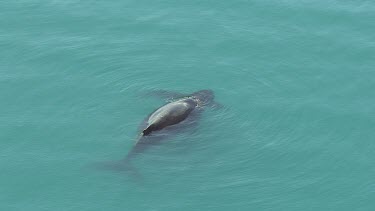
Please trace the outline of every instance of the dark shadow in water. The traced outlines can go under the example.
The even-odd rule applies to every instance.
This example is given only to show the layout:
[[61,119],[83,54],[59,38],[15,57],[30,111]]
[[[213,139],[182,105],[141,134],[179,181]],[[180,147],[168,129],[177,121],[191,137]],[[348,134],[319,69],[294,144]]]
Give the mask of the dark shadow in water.
[[[201,90],[188,95],[169,91],[159,90],[154,90],[147,95],[152,96],[157,96],[167,101],[173,99],[184,97],[191,97],[199,101],[198,107],[183,121],[175,125],[167,127],[159,131],[155,131],[146,136],[140,135],[137,139],[134,146],[126,156],[121,160],[117,161],[97,163],[95,168],[119,172],[123,172],[127,174],[137,181],[142,180],[142,176],[138,169],[132,165],[132,162],[135,157],[142,155],[145,151],[153,146],[161,144],[166,141],[170,140],[174,135],[189,132],[191,133],[198,129],[198,123],[202,115],[204,108],[219,109],[224,107],[222,105],[214,101],[214,94],[212,90]],[[144,129],[147,124],[148,116],[140,125],[138,134],[141,134],[142,129]]]
[[187,119],[180,123],[172,126],[167,127],[162,130],[154,132],[147,136],[139,136],[135,143],[133,147],[130,151],[123,159],[115,161],[111,161],[97,162],[91,166],[96,169],[115,172],[122,173],[128,176],[137,183],[141,183],[143,179],[143,176],[140,172],[139,168],[134,166],[132,162],[136,157],[140,156],[148,150],[155,146],[162,144],[170,140],[178,134],[188,133],[192,133],[198,129],[198,124],[201,117],[202,110],[197,110],[193,112]]

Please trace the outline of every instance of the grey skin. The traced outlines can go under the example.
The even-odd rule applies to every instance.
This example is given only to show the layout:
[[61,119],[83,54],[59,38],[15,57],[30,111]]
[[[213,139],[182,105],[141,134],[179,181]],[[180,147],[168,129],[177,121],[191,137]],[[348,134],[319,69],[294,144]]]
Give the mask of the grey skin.
[[152,113],[147,120],[147,127],[143,130],[142,135],[147,136],[151,134],[152,132],[161,130],[169,126],[177,124],[185,120],[193,110],[197,108],[199,104],[199,100],[195,98],[189,97],[190,98],[181,99],[167,104],[161,107]]
[[168,138],[172,134],[196,126],[197,123],[202,113],[206,107],[217,107],[218,104],[214,102],[214,94],[212,90],[201,90],[188,95],[166,91],[155,91],[148,95],[151,95],[161,97],[169,101],[168,103],[160,107],[150,114],[140,126],[140,133],[135,145],[125,158],[126,164],[134,156],[142,152],[151,145],[155,145]]
[[196,127],[202,112],[208,107],[218,107],[219,104],[214,102],[214,93],[210,90],[201,90],[188,95],[166,91],[154,91],[149,93],[148,96],[155,96],[160,97],[169,102],[154,111],[140,125],[138,138],[134,146],[124,159],[116,163],[105,163],[97,166],[97,167],[119,171],[127,171],[137,178],[142,178],[138,171],[129,164],[133,157],[141,153],[148,148],[153,145],[159,144],[160,142],[169,138],[173,134],[184,131],[193,127]]

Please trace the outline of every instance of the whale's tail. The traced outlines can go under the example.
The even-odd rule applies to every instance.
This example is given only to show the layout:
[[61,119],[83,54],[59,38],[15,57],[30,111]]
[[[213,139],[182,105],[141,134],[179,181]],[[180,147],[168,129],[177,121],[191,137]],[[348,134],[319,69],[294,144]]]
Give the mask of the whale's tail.
[[115,161],[109,161],[99,162],[93,165],[97,169],[116,172],[123,173],[124,173],[129,176],[133,179],[137,181],[139,181],[143,178],[141,174],[136,167],[133,166],[131,162],[136,155],[142,152],[144,147],[144,143],[142,141],[143,137],[144,137],[142,133],[137,137],[137,139],[133,148],[132,149],[123,159]]
[[93,166],[96,169],[108,171],[118,172],[119,173],[123,173],[138,181],[142,179],[142,176],[138,170],[138,169],[133,166],[129,159],[125,158],[126,159],[115,161],[108,161],[95,163]]

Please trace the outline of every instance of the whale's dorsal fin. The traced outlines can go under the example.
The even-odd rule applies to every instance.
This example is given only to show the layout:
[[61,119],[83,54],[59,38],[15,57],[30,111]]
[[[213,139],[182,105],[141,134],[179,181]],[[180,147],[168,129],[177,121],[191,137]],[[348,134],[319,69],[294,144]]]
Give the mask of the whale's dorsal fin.
[[145,129],[144,129],[142,133],[144,137],[145,136],[146,136],[150,134],[155,128],[155,126],[154,125],[150,125]]
[[165,100],[170,100],[180,98],[186,97],[189,95],[181,93],[172,91],[162,90],[153,90],[151,91],[147,91],[145,95],[148,96],[153,96],[161,98]]

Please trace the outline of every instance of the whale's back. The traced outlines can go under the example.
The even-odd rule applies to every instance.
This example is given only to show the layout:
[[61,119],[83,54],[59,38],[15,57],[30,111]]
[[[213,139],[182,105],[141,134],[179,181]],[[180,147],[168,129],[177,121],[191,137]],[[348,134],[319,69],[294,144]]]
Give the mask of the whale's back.
[[161,107],[151,114],[147,121],[147,126],[143,131],[143,135],[147,135],[153,131],[160,130],[168,126],[176,124],[186,119],[196,106],[196,102],[194,100],[190,99],[184,99],[182,100],[181,100],[169,103]]

